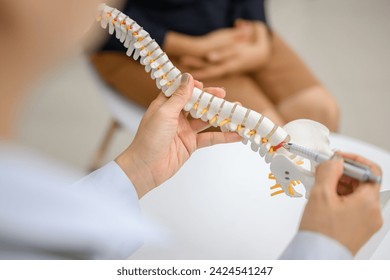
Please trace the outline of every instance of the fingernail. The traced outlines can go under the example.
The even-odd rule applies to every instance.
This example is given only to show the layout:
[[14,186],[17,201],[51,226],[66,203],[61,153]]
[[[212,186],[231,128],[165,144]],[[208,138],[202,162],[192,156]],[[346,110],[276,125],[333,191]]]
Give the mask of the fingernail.
[[184,73],[181,77],[181,85],[184,85],[188,84],[190,77],[191,76],[187,73]]

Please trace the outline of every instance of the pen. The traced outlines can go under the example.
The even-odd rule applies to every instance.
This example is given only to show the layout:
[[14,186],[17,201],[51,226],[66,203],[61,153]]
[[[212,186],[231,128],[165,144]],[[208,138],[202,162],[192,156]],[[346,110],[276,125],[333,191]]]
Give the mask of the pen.
[[[362,182],[366,182],[368,181],[377,183],[381,185],[382,177],[378,176],[372,173],[370,167],[349,159],[344,159],[344,169],[343,174],[347,176],[358,180]],[[296,144],[290,143],[286,143],[283,147],[292,153],[315,162],[321,163],[332,158],[332,156],[328,156],[309,149],[305,147]]]

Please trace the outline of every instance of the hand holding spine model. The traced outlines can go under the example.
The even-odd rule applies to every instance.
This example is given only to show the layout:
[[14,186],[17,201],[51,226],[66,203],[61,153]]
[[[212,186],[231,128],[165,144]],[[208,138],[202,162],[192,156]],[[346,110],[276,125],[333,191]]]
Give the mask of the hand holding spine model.
[[[250,142],[252,150],[260,154],[270,166],[272,172],[268,177],[277,182],[271,187],[273,191],[272,196],[284,193],[291,197],[302,197],[293,187],[302,183],[305,187],[307,196],[314,182],[314,173],[300,166],[303,162],[300,158],[284,149],[283,144],[292,141],[326,154],[332,153],[329,147],[328,129],[318,123],[307,120],[300,120],[294,121],[281,128],[263,115],[239,105],[214,96],[199,89],[195,88],[190,100],[183,109],[190,113],[193,118],[200,119],[215,127],[219,126],[222,131],[235,131],[242,137],[244,143]],[[126,55],[131,56],[136,60],[140,59],[140,63],[145,66],[146,72],[151,72],[151,78],[155,80],[158,88],[168,97],[177,89],[180,83],[182,73],[172,63],[157,43],[151,38],[149,33],[140,26],[133,20],[118,10],[102,3],[99,7],[99,20],[103,28],[108,28],[110,34],[116,33],[116,38],[120,40],[128,50]],[[316,163],[311,162],[311,171]]]

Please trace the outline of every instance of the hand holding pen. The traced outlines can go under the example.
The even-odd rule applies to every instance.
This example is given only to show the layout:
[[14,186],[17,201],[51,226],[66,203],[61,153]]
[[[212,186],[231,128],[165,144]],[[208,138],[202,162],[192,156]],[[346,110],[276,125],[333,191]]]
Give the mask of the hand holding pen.
[[[361,182],[372,182],[377,183],[381,185],[382,177],[377,175],[373,173],[368,161],[358,156],[346,156],[344,159],[343,170],[343,174],[348,177],[355,179]],[[326,155],[311,150],[299,145],[292,143],[287,143],[283,147],[292,153],[315,162],[320,163],[324,162],[330,159],[334,156],[337,156],[337,153],[330,157]]]

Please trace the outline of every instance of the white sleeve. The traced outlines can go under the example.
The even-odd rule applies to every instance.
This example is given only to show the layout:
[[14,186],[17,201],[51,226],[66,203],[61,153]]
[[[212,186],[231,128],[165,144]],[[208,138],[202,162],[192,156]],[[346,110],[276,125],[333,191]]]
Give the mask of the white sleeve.
[[[116,162],[112,161],[103,167],[90,174],[76,183],[69,187],[75,190],[75,192],[82,191],[88,196],[87,201],[91,198],[95,198],[99,205],[98,207],[108,212],[102,214],[101,218],[97,217],[98,227],[99,232],[94,231],[99,241],[95,251],[91,257],[95,259],[122,259],[128,257],[142,245],[143,241],[144,230],[141,215],[138,196],[132,183],[128,177]],[[92,224],[91,230],[97,225]],[[96,217],[94,212],[89,213]],[[107,228],[110,224],[111,228]]]
[[344,246],[335,240],[319,233],[307,231],[299,231],[295,236],[283,253],[279,259],[286,260],[345,260],[352,259],[352,255],[350,251]]
[[146,230],[141,219],[137,193],[128,177],[114,161],[92,173],[75,184],[67,187],[59,187],[47,182],[45,173],[38,175],[43,179],[37,182],[37,172],[24,171],[22,176],[8,176],[9,180],[0,178],[0,221],[2,229],[0,233],[0,259],[125,259],[142,245]]

